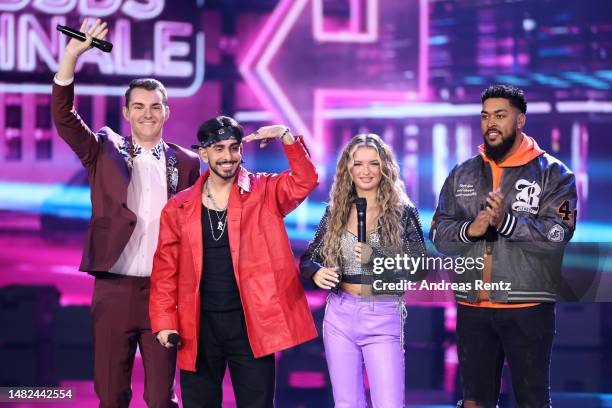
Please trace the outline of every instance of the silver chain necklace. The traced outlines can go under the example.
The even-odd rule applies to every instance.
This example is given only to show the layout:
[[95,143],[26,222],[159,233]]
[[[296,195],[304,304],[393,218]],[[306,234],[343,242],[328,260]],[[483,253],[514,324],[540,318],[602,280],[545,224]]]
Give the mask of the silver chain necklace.
[[[213,197],[209,189],[208,180],[205,184],[205,189],[206,195],[209,199],[215,208],[215,212],[217,220],[217,230],[221,231],[218,237],[215,237],[215,229],[213,228],[212,217],[210,209],[206,206],[211,230],[211,234],[214,241],[219,241],[223,235],[225,229],[227,224],[227,207],[222,210],[217,210],[219,207]],[[223,214],[220,218],[217,212],[222,212]]]

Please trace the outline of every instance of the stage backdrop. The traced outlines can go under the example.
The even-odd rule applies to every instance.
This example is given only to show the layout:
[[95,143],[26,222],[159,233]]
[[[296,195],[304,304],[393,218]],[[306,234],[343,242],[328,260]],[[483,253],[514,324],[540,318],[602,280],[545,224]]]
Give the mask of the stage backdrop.
[[[125,86],[135,77],[150,76],[162,80],[168,88],[171,117],[164,130],[164,139],[186,146],[193,143],[199,123],[220,113],[236,117],[248,133],[267,123],[286,123],[294,133],[303,134],[320,174],[320,186],[285,222],[298,256],[312,236],[327,201],[338,153],[346,141],[359,132],[376,132],[394,148],[408,192],[419,208],[426,235],[442,183],[454,165],[474,155],[482,139],[479,119],[481,90],[491,83],[505,83],[523,88],[528,100],[526,133],[575,172],[579,195],[577,231],[564,263],[574,276],[598,276],[586,300],[611,300],[612,293],[604,289],[612,271],[609,243],[612,239],[612,174],[610,170],[612,114],[612,16],[608,0],[575,1],[457,0],[243,0],[224,1],[104,0],[4,0],[0,4],[0,285],[3,326],[26,331],[25,317],[51,322],[25,339],[4,334],[0,341],[0,361],[22,361],[19,373],[3,363],[0,385],[89,381],[91,377],[87,313],[93,279],[77,270],[83,237],[91,212],[86,175],[74,153],[58,137],[51,120],[49,102],[52,80],[67,39],[54,29],[58,23],[78,27],[84,16],[108,20],[114,49],[109,55],[93,49],[77,65],[75,106],[84,121],[94,130],[107,125],[127,136],[129,128],[121,115]],[[563,309],[553,387],[556,392],[589,393],[612,392],[612,385],[603,363],[611,353],[603,304],[574,304]],[[408,388],[437,390],[449,404],[456,385],[454,343],[454,309],[450,295],[433,304],[413,303],[412,337],[407,362]],[[331,396],[319,339],[306,346],[283,354],[279,361],[279,392],[288,407],[314,400],[315,407],[329,404]],[[288,167],[279,143],[262,150],[251,144],[244,147],[245,166],[251,170],[275,172]],[[308,298],[319,322],[321,317],[324,294],[312,290]],[[66,344],[59,328],[74,334],[76,343]]]

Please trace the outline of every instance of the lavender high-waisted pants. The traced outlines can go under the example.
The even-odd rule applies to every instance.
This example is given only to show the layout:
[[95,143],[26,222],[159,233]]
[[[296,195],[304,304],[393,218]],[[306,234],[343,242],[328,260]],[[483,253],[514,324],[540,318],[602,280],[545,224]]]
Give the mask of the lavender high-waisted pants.
[[326,358],[331,379],[335,404],[335,408],[367,408],[364,381],[364,368],[367,374],[373,408],[404,408],[405,377],[403,343],[403,322],[405,315],[405,308],[401,299],[389,297],[384,301],[350,295],[342,291],[337,294],[332,293],[328,296],[323,327],[323,336]]

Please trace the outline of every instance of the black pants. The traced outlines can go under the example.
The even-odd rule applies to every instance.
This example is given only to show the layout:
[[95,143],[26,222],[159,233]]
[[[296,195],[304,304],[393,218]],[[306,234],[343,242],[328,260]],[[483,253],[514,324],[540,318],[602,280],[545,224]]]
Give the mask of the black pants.
[[552,346],[555,329],[555,304],[544,303],[533,307],[508,309],[498,308],[486,308],[458,305],[457,312],[457,349],[464,401],[471,400],[486,408],[495,407],[498,399],[503,365],[506,357],[511,373],[512,383],[517,403],[522,408],[546,408],[551,406],[549,376]]
[[222,382],[228,364],[236,402],[238,407],[268,408],[273,407],[275,380],[275,358],[273,354],[258,358],[254,358],[247,336],[243,310],[227,312],[201,312],[201,325],[196,366],[196,372],[180,370],[180,380],[183,406],[187,408],[220,408],[222,404]]

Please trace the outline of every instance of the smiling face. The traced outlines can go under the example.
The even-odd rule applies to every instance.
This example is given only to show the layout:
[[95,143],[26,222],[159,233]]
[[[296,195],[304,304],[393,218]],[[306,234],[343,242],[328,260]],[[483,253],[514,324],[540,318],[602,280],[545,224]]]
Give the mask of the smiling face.
[[378,153],[374,148],[366,146],[359,146],[353,154],[352,162],[349,166],[349,170],[356,189],[358,194],[366,191],[370,191],[378,189],[382,178],[381,163]]
[[163,125],[169,116],[169,109],[167,105],[164,105],[162,93],[158,90],[147,90],[143,88],[133,88],[130,95],[129,106],[123,108],[123,114],[125,119],[129,121],[131,129],[131,134],[138,143],[145,146],[149,145],[151,146],[156,144],[162,136]]
[[215,143],[205,148],[200,148],[199,151],[201,159],[208,164],[211,173],[224,180],[228,180],[233,178],[238,170],[242,159],[242,145],[232,138]]
[[508,99],[502,98],[488,98],[483,103],[481,114],[481,127],[487,156],[496,159],[504,158],[517,143],[517,133],[524,127],[525,121],[525,115],[515,107],[511,105]]

